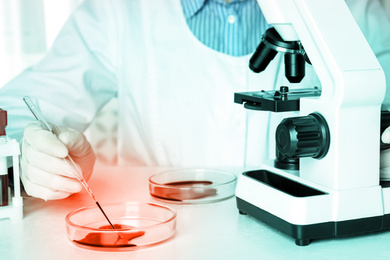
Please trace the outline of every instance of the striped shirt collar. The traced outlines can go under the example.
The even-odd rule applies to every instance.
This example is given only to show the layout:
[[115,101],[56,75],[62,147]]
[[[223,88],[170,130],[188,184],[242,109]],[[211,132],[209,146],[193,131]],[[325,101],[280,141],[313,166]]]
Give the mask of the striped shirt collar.
[[[181,0],[181,2],[184,14],[187,20],[195,15],[203,8],[207,1],[212,1],[219,2],[225,4],[226,4],[225,0]],[[231,3],[240,1],[244,1],[242,0],[232,0]]]

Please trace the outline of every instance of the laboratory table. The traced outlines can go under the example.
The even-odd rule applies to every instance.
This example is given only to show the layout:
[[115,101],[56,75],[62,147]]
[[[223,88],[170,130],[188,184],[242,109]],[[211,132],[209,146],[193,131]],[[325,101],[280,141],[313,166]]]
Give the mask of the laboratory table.
[[[17,259],[41,260],[52,259],[91,259],[95,260],[104,259],[142,259],[149,260],[156,259],[179,260],[257,259],[390,259],[390,232],[379,233],[342,238],[315,240],[308,246],[302,247],[296,246],[293,239],[258,221],[252,217],[240,215],[235,205],[235,199],[231,198],[225,201],[202,205],[181,205],[162,203],[173,208],[177,211],[177,229],[174,237],[167,241],[155,246],[134,251],[120,252],[100,252],[77,247],[67,239],[65,227],[65,217],[69,212],[86,205],[95,204],[84,190],[63,200],[49,201],[24,196],[24,217],[22,221],[0,220],[0,260]],[[135,167],[116,167],[97,164],[89,183],[97,198],[101,204],[119,201],[142,201],[159,203],[150,196],[148,188],[148,177],[167,168]],[[235,169],[235,173],[239,174],[240,170]]]

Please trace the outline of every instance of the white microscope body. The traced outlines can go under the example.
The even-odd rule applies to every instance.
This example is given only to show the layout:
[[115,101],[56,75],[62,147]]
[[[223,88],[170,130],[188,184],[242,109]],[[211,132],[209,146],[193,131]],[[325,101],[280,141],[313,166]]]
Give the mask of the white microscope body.
[[263,165],[262,170],[243,173],[239,177],[236,190],[237,206],[241,212],[251,215],[293,237],[298,245],[307,245],[313,239],[364,233],[383,230],[390,227],[390,189],[380,186],[379,163],[380,157],[380,111],[386,88],[385,77],[380,65],[357,24],[344,0],[257,0],[268,23],[272,25],[285,41],[300,41],[321,83],[321,96],[300,98],[299,113],[303,118],[314,112],[326,121],[328,143],[325,152],[315,158],[304,156],[299,159],[299,173],[292,174],[290,170],[282,170],[270,165]]

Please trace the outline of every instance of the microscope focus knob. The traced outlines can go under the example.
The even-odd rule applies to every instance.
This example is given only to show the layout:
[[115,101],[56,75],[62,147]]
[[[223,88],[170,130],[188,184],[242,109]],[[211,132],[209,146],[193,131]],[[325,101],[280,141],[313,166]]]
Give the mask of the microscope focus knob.
[[310,157],[319,159],[324,157],[328,153],[330,142],[330,132],[326,121],[319,113],[313,113],[307,116],[299,117],[285,118],[279,125],[276,130],[276,146],[278,151],[287,158],[295,158]]

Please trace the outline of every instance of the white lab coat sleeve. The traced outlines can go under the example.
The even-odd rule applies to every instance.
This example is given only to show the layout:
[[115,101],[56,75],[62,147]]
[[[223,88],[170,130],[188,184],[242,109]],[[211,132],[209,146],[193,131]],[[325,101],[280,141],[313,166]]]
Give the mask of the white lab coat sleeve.
[[[378,0],[345,0],[349,7],[359,26],[380,63],[384,71],[386,78],[386,86],[387,86],[385,98],[383,102],[384,108],[390,109],[390,18],[389,14],[386,13],[384,8]],[[370,86],[367,86],[367,91],[370,91]],[[359,53],[355,54],[359,56]]]
[[34,119],[23,101],[23,97],[29,95],[49,121],[59,125],[65,125],[83,131],[88,125],[102,106],[108,102],[111,98],[117,95],[116,56],[117,47],[115,47],[116,37],[115,15],[112,10],[111,1],[103,0],[85,0],[81,6],[73,13],[60,32],[50,50],[40,62],[24,71],[0,89],[0,108],[8,110],[8,121],[7,134],[14,138],[20,139],[26,124]]

